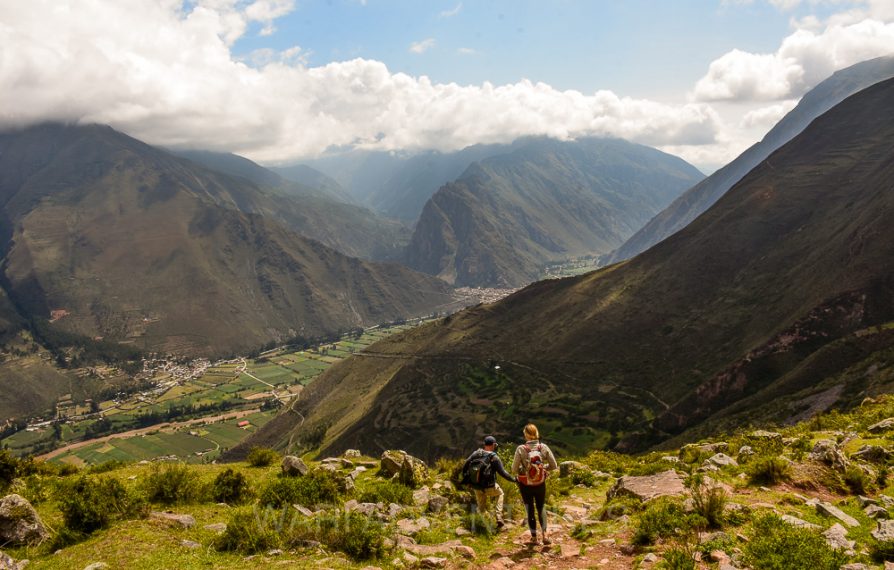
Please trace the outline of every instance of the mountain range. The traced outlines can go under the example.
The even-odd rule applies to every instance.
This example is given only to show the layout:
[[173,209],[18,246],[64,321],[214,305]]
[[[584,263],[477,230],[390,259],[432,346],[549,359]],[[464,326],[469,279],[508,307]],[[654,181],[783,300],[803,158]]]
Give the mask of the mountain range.
[[429,312],[453,303],[452,291],[443,282],[393,264],[376,264],[349,257],[325,244],[295,232],[296,223],[283,223],[290,214],[307,209],[306,202],[255,184],[245,178],[220,173],[148,145],[106,127],[50,124],[0,134],[0,195],[3,219],[3,277],[6,290],[22,319],[56,319],[51,329],[110,341],[131,343],[141,349],[188,355],[226,354],[297,336],[310,336]]
[[711,206],[747,173],[765,159],[775,150],[794,137],[816,118],[849,96],[871,85],[894,76],[894,55],[866,61],[838,71],[805,94],[794,109],[790,112],[759,142],[748,149],[733,161],[684,193],[646,224],[604,261],[610,263],[631,258],[683,228]]
[[517,141],[507,152],[472,163],[458,179],[439,189],[425,205],[405,254],[407,265],[458,285],[516,287],[537,280],[545,263],[577,256],[609,253],[703,175],[685,161],[651,148],[616,139],[586,138],[574,141],[536,138]]
[[833,407],[857,403],[865,396],[893,387],[891,356],[894,352],[894,213],[894,80],[887,80],[845,99],[760,163],[690,225],[635,258],[580,277],[538,282],[499,302],[483,305],[377,343],[361,354],[330,369],[304,393],[293,409],[300,414],[281,414],[246,444],[320,444],[323,455],[350,448],[372,451],[399,447],[426,457],[456,453],[486,433],[513,440],[525,422],[536,421],[550,444],[561,450],[594,448],[639,449],[697,435],[705,426],[787,420]]

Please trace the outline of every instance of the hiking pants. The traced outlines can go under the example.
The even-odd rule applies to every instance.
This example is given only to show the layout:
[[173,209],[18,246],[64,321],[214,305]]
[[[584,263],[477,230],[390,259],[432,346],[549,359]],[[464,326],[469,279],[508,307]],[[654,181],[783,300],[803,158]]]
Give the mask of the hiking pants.
[[488,499],[492,497],[496,499],[495,512],[496,521],[503,521],[504,492],[498,484],[493,487],[489,487],[482,489],[474,489],[478,512],[482,515],[486,514],[488,507]]
[[539,519],[541,530],[545,533],[547,529],[545,507],[546,483],[534,486],[519,484],[520,493],[525,506],[528,524],[532,537],[536,535],[536,520]]

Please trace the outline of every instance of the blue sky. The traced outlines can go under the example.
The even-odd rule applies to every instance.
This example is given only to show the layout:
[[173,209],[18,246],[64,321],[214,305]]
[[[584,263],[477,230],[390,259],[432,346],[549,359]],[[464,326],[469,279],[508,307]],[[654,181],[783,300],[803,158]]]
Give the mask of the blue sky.
[[[735,48],[751,52],[773,52],[791,29],[791,19],[811,13],[825,18],[832,8],[809,5],[785,12],[768,3],[724,3],[712,0],[537,1],[533,0],[441,2],[369,0],[364,4],[356,0],[298,0],[294,12],[276,22],[274,35],[262,36],[258,25],[234,45],[234,54],[245,57],[257,48],[284,50],[297,45],[310,53],[306,61],[312,66],[359,57],[384,62],[391,71],[428,76],[434,81],[476,85],[485,81],[497,84],[512,83],[524,78],[547,83],[559,89],[573,89],[588,92],[606,88],[627,96],[672,99],[692,86],[714,59]],[[421,54],[408,51],[412,43],[432,38],[435,45]]]
[[890,0],[462,0],[27,0],[0,0],[0,101],[0,127],[54,120],[107,124],[154,145],[234,152],[265,164],[289,164],[344,148],[390,151],[455,150],[477,143],[508,143],[518,137],[536,135],[567,139],[583,136],[619,137],[676,154],[708,173],[724,164],[762,137],[811,88],[837,70],[866,59],[894,53],[894,1]]

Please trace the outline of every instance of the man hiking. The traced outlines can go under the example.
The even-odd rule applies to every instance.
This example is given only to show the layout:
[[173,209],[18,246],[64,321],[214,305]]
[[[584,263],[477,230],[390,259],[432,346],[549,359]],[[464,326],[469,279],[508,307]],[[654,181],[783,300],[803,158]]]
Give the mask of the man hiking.
[[462,468],[463,481],[469,484],[474,490],[478,512],[483,515],[488,509],[488,500],[491,496],[496,499],[495,514],[497,528],[501,529],[504,525],[503,514],[504,492],[496,482],[496,473],[511,482],[517,482],[516,478],[509,475],[504,468],[501,460],[496,452],[498,445],[496,439],[492,436],[486,436],[483,442],[483,447],[472,453],[467,459]]

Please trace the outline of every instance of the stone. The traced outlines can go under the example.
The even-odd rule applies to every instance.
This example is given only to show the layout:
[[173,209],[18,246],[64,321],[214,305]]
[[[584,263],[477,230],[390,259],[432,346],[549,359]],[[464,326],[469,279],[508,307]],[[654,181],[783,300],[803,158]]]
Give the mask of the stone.
[[468,546],[462,545],[453,545],[451,548],[452,551],[457,554],[464,558],[469,560],[474,559],[476,554],[474,549]]
[[424,558],[419,561],[420,567],[425,568],[447,568],[447,558],[435,557],[433,556]]
[[723,453],[717,453],[705,461],[705,465],[713,465],[717,467],[738,466],[737,461],[731,457]]
[[359,450],[355,449],[349,449],[344,452],[343,456],[346,458],[357,458],[361,457],[361,453]]
[[280,549],[271,549],[266,552],[267,557],[268,556],[279,556],[283,554],[283,551]]
[[302,476],[308,473],[309,469],[303,460],[296,456],[288,455],[283,458],[281,464],[282,474],[286,476]]
[[431,497],[431,493],[429,487],[423,487],[418,489],[413,492],[413,498],[414,504],[422,506],[423,505],[427,505]]
[[859,450],[851,454],[851,458],[874,463],[882,463],[887,461],[892,455],[891,451],[878,445],[862,445]]
[[210,531],[217,533],[222,533],[226,531],[227,527],[227,523],[216,523],[210,524],[204,526],[203,528]]
[[412,554],[408,552],[404,552],[402,558],[405,563],[410,566],[414,566],[418,564],[419,558]]
[[886,507],[890,507],[894,506],[894,498],[884,494],[880,494],[879,499]]
[[427,510],[432,513],[439,513],[443,511],[447,506],[449,502],[447,498],[440,495],[431,495],[428,501]]
[[708,554],[709,561],[714,562],[721,564],[730,562],[730,557],[724,551],[720,550],[713,550]]
[[840,566],[840,570],[869,570],[868,566],[862,563],[851,563]]
[[49,533],[32,505],[24,498],[17,494],[11,494],[0,499],[0,544],[13,546],[22,545],[37,545],[48,538]]
[[106,570],[110,568],[108,564],[103,562],[97,562],[89,565],[84,568],[84,570]]
[[799,518],[789,515],[781,515],[781,520],[794,527],[810,529],[815,530],[822,530],[820,526],[803,520]]
[[6,554],[0,551],[0,570],[24,570],[29,562],[28,560],[18,561]]
[[739,449],[737,454],[740,461],[751,456],[755,455],[755,451],[751,446],[747,445],[743,445]]
[[347,512],[357,512],[367,516],[374,516],[378,510],[378,505],[375,503],[364,502],[366,503],[360,503],[353,499],[348,501],[344,505],[344,510]]
[[645,563],[650,564],[654,563],[658,561],[658,557],[656,554],[652,553],[648,553],[642,558],[642,562]]
[[838,445],[834,440],[821,440],[816,442],[812,451],[809,455],[810,459],[824,463],[828,465],[834,469],[842,472],[846,470],[850,463]]
[[389,503],[387,510],[387,516],[391,519],[395,518],[403,511],[403,507],[398,504],[394,503]]
[[559,464],[560,470],[559,477],[569,477],[572,473],[586,469],[586,466],[579,462],[575,461],[564,461]]
[[430,527],[430,522],[424,517],[417,519],[402,519],[397,522],[397,526],[400,532],[404,534],[411,535],[415,534],[422,530]]
[[310,517],[314,515],[313,511],[299,504],[293,504],[292,507],[301,515],[306,517]]
[[836,518],[849,528],[858,527],[859,523],[856,519],[845,513],[838,508],[827,502],[817,501],[815,507],[818,513]]
[[201,544],[197,542],[190,540],[183,539],[185,540],[181,540],[181,546],[182,546],[189,549],[196,549],[201,548]]
[[192,515],[184,514],[178,514],[171,512],[151,512],[150,515],[151,519],[160,521],[171,526],[186,528],[190,528],[196,524],[196,520]]
[[380,468],[384,477],[391,477],[399,474],[404,458],[407,454],[403,451],[397,450],[387,450],[382,453],[380,460]]
[[877,519],[885,519],[889,518],[888,510],[878,505],[869,505],[864,509],[864,513],[870,518]]
[[872,537],[879,541],[879,542],[888,543],[894,542],[894,521],[889,520],[878,521],[878,527],[871,532]]
[[764,430],[757,430],[751,433],[746,436],[750,439],[760,441],[778,443],[782,443],[783,437],[781,433]]
[[399,481],[408,487],[415,488],[422,486],[429,476],[427,465],[422,460],[406,454],[399,474]]
[[877,505],[878,501],[869,497],[858,495],[857,499],[858,499],[861,507],[866,507],[870,505]]
[[880,433],[891,430],[894,426],[894,418],[888,418],[868,427],[867,430],[871,433]]
[[841,524],[837,523],[822,533],[826,539],[828,544],[835,550],[849,551],[853,551],[855,541],[846,539],[847,531]]
[[664,496],[682,496],[686,490],[683,477],[674,470],[668,470],[664,472],[649,476],[624,476],[619,478],[607,494],[608,501],[617,497],[630,496],[645,501]]
[[351,478],[356,480],[356,479],[359,475],[367,470],[367,468],[362,466],[358,466],[354,468],[354,469],[348,476]]
[[599,544],[603,546],[612,546],[616,545],[616,539],[612,538],[607,538],[609,539],[604,539],[599,541]]
[[396,545],[402,548],[405,548],[409,546],[416,545],[416,541],[412,538],[408,536],[399,534],[395,538]]
[[470,531],[462,527],[457,527],[454,532],[456,536],[461,537],[470,535],[471,533]]

